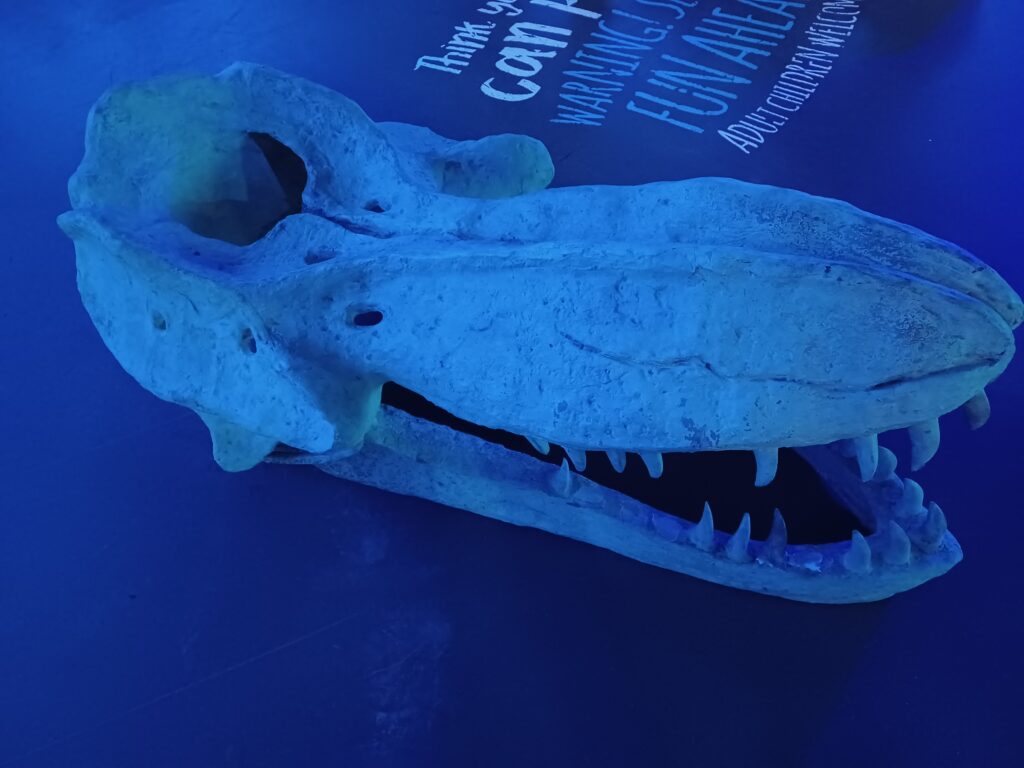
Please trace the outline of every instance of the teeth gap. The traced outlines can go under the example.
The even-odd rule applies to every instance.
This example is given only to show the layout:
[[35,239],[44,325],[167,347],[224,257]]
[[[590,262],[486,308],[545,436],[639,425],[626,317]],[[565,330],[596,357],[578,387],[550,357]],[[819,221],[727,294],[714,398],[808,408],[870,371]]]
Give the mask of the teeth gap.
[[538,452],[526,437],[502,430],[491,429],[454,416],[418,394],[389,381],[383,388],[382,402],[416,416],[501,445],[557,467],[567,458],[572,472],[645,503],[649,506],[693,523],[699,522],[705,501],[709,501],[713,510],[716,530],[732,536],[746,511],[751,515],[751,539],[764,541],[770,531],[774,507],[780,508],[784,514],[790,544],[819,544],[848,541],[853,530],[869,533],[856,516],[834,500],[815,471],[794,451],[784,449],[779,452],[778,474],[770,484],[762,488],[754,488],[753,482],[755,467],[753,453],[744,451],[689,453],[672,452],[662,454],[664,470],[660,478],[652,480],[640,455],[635,452],[628,452],[624,473],[616,472],[604,451],[587,451],[586,471],[576,472],[564,447],[551,443],[548,455]]
[[[636,453],[629,453],[624,473],[616,472],[603,452],[589,452],[586,471],[581,474],[591,480],[625,494],[661,511],[695,524],[700,521],[705,501],[709,501],[713,512],[716,531],[731,536],[739,525],[745,512],[751,515],[751,539],[764,541],[769,535],[775,507],[783,511],[790,544],[822,544],[847,541],[855,529],[867,536],[870,532],[855,515],[831,497],[815,470],[794,451],[782,448],[779,452],[778,474],[770,485],[760,488],[753,486],[753,458],[749,451],[732,451],[693,453],[669,452],[662,455],[664,467],[662,476],[653,480],[647,472],[645,464]],[[562,450],[552,445],[552,455],[560,462],[563,455]]]

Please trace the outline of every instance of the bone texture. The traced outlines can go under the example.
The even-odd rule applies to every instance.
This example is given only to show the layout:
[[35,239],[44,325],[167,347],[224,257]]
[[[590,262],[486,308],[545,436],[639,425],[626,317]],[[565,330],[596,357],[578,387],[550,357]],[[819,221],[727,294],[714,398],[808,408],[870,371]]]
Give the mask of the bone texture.
[[[69,184],[72,209],[58,220],[75,245],[81,299],[106,345],[129,374],[159,397],[194,410],[210,430],[215,460],[227,471],[243,471],[264,460],[319,463],[332,474],[590,542],[640,560],[734,587],[814,602],[847,602],[885,597],[948,570],[961,555],[939,512],[901,538],[892,529],[902,488],[894,462],[871,435],[909,427],[915,469],[938,449],[938,417],[964,405],[974,426],[989,417],[983,389],[1009,365],[1024,308],[1019,297],[992,268],[952,244],[841,202],[788,190],[718,178],[622,186],[548,188],[555,170],[543,143],[517,134],[454,142],[422,127],[374,122],[354,103],[327,88],[255,64],[235,64],[214,76],[174,76],[114,87],[90,111],[84,159]],[[715,531],[709,507],[700,523],[674,523],[581,477],[588,451],[605,452],[616,471],[635,452],[653,479],[665,472],[664,452],[753,450],[759,487],[774,478],[779,448],[796,448],[873,533],[874,568],[864,570],[863,546],[846,542],[816,547],[788,541],[780,513],[766,542]],[[463,434],[455,443],[439,428],[416,429],[381,406],[382,387],[391,380],[464,420],[526,437],[541,455],[557,444],[568,454],[559,466]]]

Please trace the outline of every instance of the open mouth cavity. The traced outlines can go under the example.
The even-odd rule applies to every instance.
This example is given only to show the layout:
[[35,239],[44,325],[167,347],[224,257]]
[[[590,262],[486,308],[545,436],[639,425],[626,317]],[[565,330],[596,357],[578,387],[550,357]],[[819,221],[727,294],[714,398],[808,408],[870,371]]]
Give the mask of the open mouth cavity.
[[[826,445],[782,450],[776,456],[746,451],[637,453],[625,451],[585,451],[478,425],[449,413],[417,393],[390,382],[384,386],[377,427],[368,434],[363,450],[351,457],[314,456],[281,445],[268,459],[280,463],[312,463],[333,474],[391,490],[405,482],[409,493],[510,522],[537,527],[625,554],[630,557],[727,585],[810,602],[856,602],[882,598],[917,585],[951,568],[962,556],[958,543],[948,532],[944,513],[914,480],[899,475],[895,454],[874,439],[843,440]],[[931,446],[924,445],[929,458],[937,448],[937,430]],[[924,438],[910,435],[919,453]]]

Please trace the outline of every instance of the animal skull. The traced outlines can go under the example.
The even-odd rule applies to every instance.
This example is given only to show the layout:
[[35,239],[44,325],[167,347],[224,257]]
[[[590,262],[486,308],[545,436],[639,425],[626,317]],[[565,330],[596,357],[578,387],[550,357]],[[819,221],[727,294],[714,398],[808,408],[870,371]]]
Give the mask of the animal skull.
[[[173,77],[116,87],[90,112],[85,158],[69,184],[73,209],[58,220],[76,246],[80,295],[104,341],[126,370],[155,395],[193,409],[211,430],[215,458],[226,470],[244,470],[264,461],[313,464],[336,476],[572,537],[652,564],[726,585],[808,602],[859,602],[884,598],[945,572],[963,557],[939,507],[911,480],[898,477],[894,454],[878,445],[878,432],[908,428],[916,470],[938,450],[938,417],[962,406],[975,427],[989,416],[984,388],[1009,365],[1024,306],[995,271],[956,246],[834,200],[716,177],[625,187],[595,186],[545,190],[554,171],[542,143],[512,134],[456,143],[414,126],[373,123],[355,104],[329,89],[259,66],[237,63],[214,77]],[[709,506],[696,525],[643,504],[581,475],[589,452],[604,452],[618,471],[633,452],[657,478],[665,452],[753,451],[758,485],[771,483],[782,447],[795,448],[872,534],[826,545],[793,545],[778,510],[766,541],[751,541],[749,515],[734,533],[716,531]],[[525,436],[535,450],[514,450],[381,404],[382,386],[391,380],[475,425]],[[577,471],[542,460],[552,444],[561,445]]]

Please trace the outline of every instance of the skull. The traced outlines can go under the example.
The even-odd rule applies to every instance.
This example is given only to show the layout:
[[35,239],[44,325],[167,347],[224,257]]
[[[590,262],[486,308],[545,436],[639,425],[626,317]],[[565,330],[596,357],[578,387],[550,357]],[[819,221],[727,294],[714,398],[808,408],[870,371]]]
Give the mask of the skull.
[[[578,539],[645,562],[729,586],[810,602],[859,602],[884,598],[945,572],[963,557],[941,510],[914,481],[898,476],[895,455],[877,443],[880,431],[909,429],[914,471],[936,454],[939,416],[962,407],[975,428],[989,417],[985,387],[1009,365],[1024,308],[1019,297],[992,269],[954,245],[834,200],[717,177],[647,185],[547,189],[554,169],[541,142],[512,134],[456,143],[417,126],[373,123],[353,102],[330,90],[261,66],[237,63],[215,76],[171,77],[117,87],[101,98],[89,116],[85,158],[69,184],[72,209],[58,221],[75,243],[81,298],[107,346],[129,374],[157,396],[195,410],[211,431],[215,460],[227,470],[244,470],[264,461],[313,465],[340,477]],[[587,452],[602,452],[619,472],[633,453],[656,479],[668,454],[716,451],[752,451],[757,486],[773,482],[780,448],[795,449],[869,532],[826,544],[791,544],[778,509],[767,538],[753,541],[748,514],[734,531],[716,530],[710,505],[691,523],[585,477]],[[388,381],[417,394],[472,428],[457,430],[380,401]],[[568,457],[553,464],[552,443]]]

